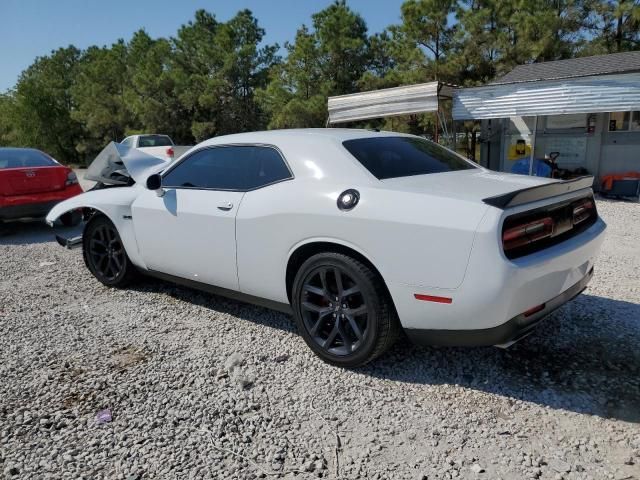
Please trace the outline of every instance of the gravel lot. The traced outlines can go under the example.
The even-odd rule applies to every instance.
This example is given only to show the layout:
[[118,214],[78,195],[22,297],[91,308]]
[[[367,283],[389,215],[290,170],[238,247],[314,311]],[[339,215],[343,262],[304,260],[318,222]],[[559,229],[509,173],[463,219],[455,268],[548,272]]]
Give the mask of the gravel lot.
[[[445,478],[640,479],[640,204],[601,200],[597,205],[610,230],[592,283],[586,293],[554,314],[536,333],[510,349],[417,348],[401,340],[390,353],[362,370],[346,371],[323,364],[307,348],[286,315],[147,279],[130,291],[105,289],[87,273],[78,250],[68,252],[52,242],[52,231],[40,223],[14,224],[14,231],[0,241],[0,478],[114,478],[135,479],[256,478]],[[107,408],[113,419],[102,424],[95,415]]]

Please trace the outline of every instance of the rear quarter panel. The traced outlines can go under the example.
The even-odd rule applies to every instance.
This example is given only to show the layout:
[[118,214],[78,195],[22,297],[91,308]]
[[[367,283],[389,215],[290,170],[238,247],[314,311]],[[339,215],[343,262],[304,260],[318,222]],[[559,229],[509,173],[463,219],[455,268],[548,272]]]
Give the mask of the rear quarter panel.
[[[279,301],[287,301],[285,282],[286,267],[290,255],[300,246],[311,242],[324,241],[345,245],[361,253],[377,267],[386,282],[447,289],[454,289],[462,283],[473,242],[475,230],[487,208],[485,204],[408,192],[392,191],[374,187],[357,187],[351,184],[335,184],[307,178],[292,180],[247,193],[240,206],[237,219],[237,251],[239,282],[243,292]],[[359,204],[350,212],[339,211],[336,203],[338,195],[347,188],[357,188],[361,195]]]

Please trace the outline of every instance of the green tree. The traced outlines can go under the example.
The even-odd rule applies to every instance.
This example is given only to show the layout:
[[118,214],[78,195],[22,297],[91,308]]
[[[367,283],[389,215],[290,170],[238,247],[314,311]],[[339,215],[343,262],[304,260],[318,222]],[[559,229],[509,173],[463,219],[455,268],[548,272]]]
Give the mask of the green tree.
[[223,133],[228,133],[248,131],[264,128],[266,121],[255,99],[255,90],[267,86],[269,70],[279,59],[276,54],[279,47],[275,45],[259,47],[265,33],[249,10],[243,10],[223,26],[218,36],[219,41],[227,54],[224,59],[223,67],[220,73],[226,87],[225,92],[228,99],[228,105],[223,111]]
[[249,10],[243,10],[227,23],[219,23],[212,14],[200,9],[196,14],[195,20],[180,28],[177,37],[173,39],[174,55],[171,75],[175,84],[175,90],[185,116],[189,119],[192,136],[198,141],[215,135],[257,129],[266,124],[266,120],[259,109],[255,99],[255,90],[266,86],[269,68],[276,62],[277,45],[260,46],[265,33]]
[[325,124],[327,116],[326,106],[327,96],[354,92],[358,90],[358,82],[369,65],[367,29],[364,20],[347,6],[345,1],[341,0],[335,2],[325,9],[313,15],[313,32],[303,25],[297,32],[294,42],[285,44],[288,54],[286,60],[272,69],[268,86],[259,91],[258,101],[270,118],[268,128],[309,127],[319,127]]
[[134,116],[126,97],[130,82],[127,68],[128,56],[127,47],[122,39],[110,47],[90,47],[83,56],[77,68],[76,81],[72,90],[74,102],[78,105],[71,113],[72,118],[83,125],[85,133],[84,137],[77,147],[80,152],[87,155],[91,158],[109,142],[122,140],[128,130],[138,126],[134,121]]
[[359,90],[372,90],[393,87],[408,83],[414,78],[419,82],[424,81],[421,77],[424,73],[424,66],[426,62],[425,56],[419,49],[407,42],[400,29],[392,26],[389,30],[371,36],[369,40],[369,67],[358,82]]
[[402,18],[402,24],[399,29],[409,44],[418,46],[424,50],[429,61],[432,79],[440,79],[447,74],[442,68],[445,63],[445,58],[449,50],[455,30],[455,25],[451,25],[449,21],[449,15],[454,12],[455,0],[408,0],[403,3],[401,8]]
[[587,19],[586,28],[592,40],[584,43],[584,47],[580,53],[584,55],[602,54],[636,50],[640,47],[640,1],[636,0],[591,0],[586,4],[590,14]]
[[455,36],[454,49],[451,58],[460,85],[473,85],[482,84],[494,78],[497,72],[498,66],[506,50],[505,46],[507,42],[508,15],[504,15],[504,4],[499,0],[472,0],[458,5],[456,15],[460,24]]
[[269,128],[281,128],[322,126],[326,119],[326,98],[330,89],[329,83],[323,78],[322,61],[317,43],[316,36],[309,32],[308,28],[304,25],[297,31],[294,43],[285,43],[288,54],[287,59],[284,63],[273,68],[268,86],[258,92],[258,99],[263,109],[270,119],[268,124]]
[[77,48],[71,46],[54,51],[48,56],[40,57],[20,75],[10,102],[12,128],[11,141],[16,146],[27,146],[41,149],[63,162],[79,162],[82,158],[75,147],[82,136],[82,125],[72,117],[72,113],[77,107],[72,94],[76,79],[81,53]]
[[[582,55],[640,49],[640,0],[406,0],[400,8],[401,22],[369,37],[365,20],[342,0],[337,0],[311,17],[311,27],[302,26],[291,43],[285,43],[286,57],[280,60],[277,45],[263,45],[265,32],[249,10],[241,10],[227,22],[219,22],[213,14],[202,9],[171,38],[152,38],[143,30],[136,32],[129,41],[121,40],[108,47],[90,47],[82,52],[70,45],[38,59],[22,73],[14,89],[0,96],[0,143],[38,147],[69,163],[92,159],[105,143],[132,133],[153,132],[169,133],[178,143],[190,143],[223,134],[267,128],[316,127],[325,125],[327,96],[438,80],[461,85],[481,85],[524,63],[547,61]],[[380,127],[432,136],[441,128],[435,115],[424,114],[354,123],[350,126]],[[472,144],[477,130],[475,123],[468,128]]]
[[312,16],[314,29],[324,77],[330,83],[330,94],[343,94],[355,92],[357,82],[368,66],[367,33],[367,27],[363,18],[348,7],[345,0],[336,0],[333,4]]
[[173,53],[171,43],[166,39],[162,38],[153,40],[144,30],[137,31],[128,44],[127,73],[130,79],[130,84],[125,94],[125,98],[136,120],[136,128],[129,127],[126,134],[149,132],[160,132],[170,135],[175,142],[188,144],[194,141],[191,132],[191,123],[186,110],[180,103],[175,79],[172,74],[173,62]]
[[10,146],[16,143],[15,137],[18,132],[15,130],[14,121],[15,102],[12,91],[4,94],[0,94],[0,146]]

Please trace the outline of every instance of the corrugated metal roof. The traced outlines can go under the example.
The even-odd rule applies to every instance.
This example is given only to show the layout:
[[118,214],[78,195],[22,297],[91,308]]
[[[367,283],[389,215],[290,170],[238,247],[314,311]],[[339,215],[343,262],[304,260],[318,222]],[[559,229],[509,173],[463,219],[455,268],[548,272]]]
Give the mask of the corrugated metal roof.
[[512,71],[491,83],[492,85],[515,83],[551,80],[599,75],[624,73],[640,71],[640,51],[632,51],[612,54],[600,55],[555,61],[528,64],[516,66]]
[[530,83],[522,83],[498,85],[461,89],[455,91],[453,101],[453,116],[454,120],[475,119],[504,118],[516,116],[529,116],[640,110],[640,73],[598,76],[561,80]]
[[338,96],[328,97],[329,123],[336,123],[374,118],[434,111],[438,111],[438,82],[426,83],[378,90]]

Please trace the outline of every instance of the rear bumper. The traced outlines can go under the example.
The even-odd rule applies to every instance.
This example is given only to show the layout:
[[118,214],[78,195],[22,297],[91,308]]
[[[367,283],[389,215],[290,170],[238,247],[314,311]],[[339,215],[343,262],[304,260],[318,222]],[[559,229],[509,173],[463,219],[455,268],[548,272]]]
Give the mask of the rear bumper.
[[[582,280],[592,268],[605,236],[606,225],[600,220],[580,234],[547,249],[513,260],[506,259],[499,248],[497,233],[490,228],[477,234],[463,283],[456,289],[439,289],[420,286],[401,285],[388,282],[388,286],[401,322],[404,329],[448,330],[465,331],[497,328],[518,315],[548,301],[566,291]],[[415,293],[450,298],[452,302],[442,303],[416,300]]]
[[405,329],[406,334],[413,343],[424,345],[459,346],[489,346],[494,345],[507,346],[529,335],[549,314],[581,293],[593,277],[593,266],[586,275],[578,282],[560,294],[544,303],[544,308],[537,312],[528,316],[523,313],[512,318],[503,324],[491,328],[470,330],[443,330],[421,329]]
[[10,220],[22,218],[35,218],[44,217],[56,204],[82,193],[82,188],[78,185],[74,185],[62,190],[40,194],[0,197],[0,219],[5,220]]
[[0,219],[9,220],[23,218],[36,218],[43,217],[60,201],[48,201],[50,202],[38,203],[31,203],[20,205],[0,206]]

